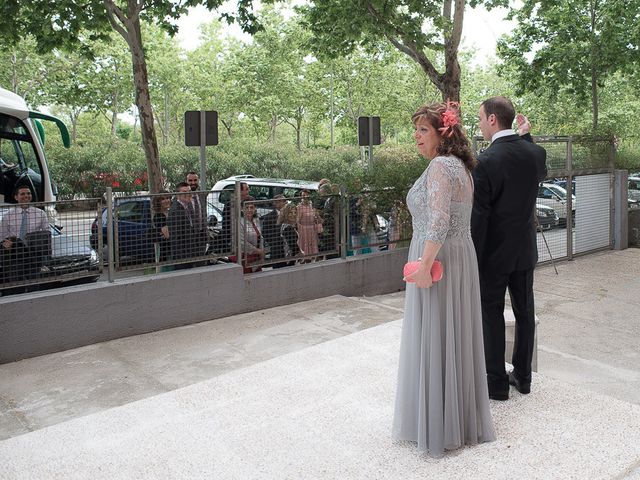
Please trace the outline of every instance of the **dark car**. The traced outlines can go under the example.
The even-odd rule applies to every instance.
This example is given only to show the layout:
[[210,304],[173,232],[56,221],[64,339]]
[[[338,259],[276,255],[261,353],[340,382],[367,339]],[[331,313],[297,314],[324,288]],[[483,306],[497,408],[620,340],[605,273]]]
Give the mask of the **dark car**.
[[[120,262],[131,264],[151,262],[155,261],[155,250],[153,241],[148,233],[152,225],[151,202],[149,197],[116,199],[113,218],[117,228],[118,242],[118,255]],[[222,221],[222,212],[214,206],[209,205],[208,212],[208,227],[209,235],[212,239],[209,245],[215,245],[213,240],[217,235]],[[106,207],[101,214],[103,255],[106,259],[107,233],[107,212]],[[90,240],[91,246],[97,250],[99,246],[98,227],[98,217],[92,222]]]
[[540,204],[536,204],[537,227],[537,231],[548,230],[556,227],[559,223],[559,218],[557,212],[552,208],[545,205]]
[[[121,261],[131,263],[141,263],[153,261],[155,254],[154,245],[149,239],[147,233],[151,224],[151,203],[149,198],[136,198],[116,199],[113,216],[114,221],[117,227],[114,231],[115,236],[117,231],[118,256]],[[105,207],[101,214],[103,256],[106,258],[107,234],[107,211]],[[95,250],[99,248],[98,218],[96,218],[91,226],[90,244]]]
[[[65,235],[60,227],[50,225],[48,232],[36,232],[39,236],[41,248],[39,247],[42,263],[38,270],[28,278],[43,286],[61,286],[71,284],[89,283],[97,281],[100,276],[100,268],[98,256],[93,248],[78,242],[78,236]],[[5,271],[0,263],[0,272],[7,283],[25,280],[21,279],[11,278],[11,272]]]

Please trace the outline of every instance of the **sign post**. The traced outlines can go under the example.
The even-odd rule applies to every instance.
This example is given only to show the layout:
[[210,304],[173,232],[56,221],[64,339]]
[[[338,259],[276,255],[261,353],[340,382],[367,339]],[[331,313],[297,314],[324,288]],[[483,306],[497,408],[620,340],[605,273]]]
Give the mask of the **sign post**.
[[206,145],[218,145],[218,111],[207,111],[202,110],[198,111],[185,111],[185,146],[200,146],[200,190],[206,190]]
[[373,164],[373,145],[380,145],[381,141],[380,117],[375,116],[373,117],[358,117],[358,142],[359,146],[368,146],[368,159],[369,167],[371,168]]

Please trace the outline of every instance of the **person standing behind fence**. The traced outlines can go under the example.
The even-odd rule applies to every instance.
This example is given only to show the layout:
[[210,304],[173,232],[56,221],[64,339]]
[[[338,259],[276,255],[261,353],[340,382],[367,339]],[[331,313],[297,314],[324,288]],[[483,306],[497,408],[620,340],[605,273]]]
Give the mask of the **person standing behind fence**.
[[[546,151],[532,142],[529,134],[524,139],[511,129],[515,115],[514,106],[508,98],[500,96],[485,100],[479,108],[479,127],[485,140],[493,142],[478,157],[478,166],[474,171],[475,192],[471,228],[479,265],[487,378],[490,399],[508,400],[510,383],[523,394],[530,393],[531,365],[534,345],[535,325],[533,286],[533,271],[538,259],[534,214],[539,182],[546,177]],[[508,287],[516,323],[512,362],[515,369],[508,376],[505,369],[505,323],[504,316],[505,294]],[[518,115],[519,128],[528,130],[530,126],[525,116]]]
[[251,265],[264,260],[264,243],[259,223],[256,217],[256,211],[255,198],[251,196],[247,196],[244,202],[239,221],[239,228],[240,246],[242,254],[243,273],[249,273],[261,271],[261,266],[253,267]]
[[194,210],[194,227],[197,233],[198,245],[193,247],[198,251],[200,255],[204,255],[206,249],[206,245],[208,241],[207,222],[206,223],[207,215],[205,207],[206,205],[206,197],[203,197],[203,194],[196,194],[195,192],[199,190],[199,177],[197,173],[193,171],[187,173],[186,178],[186,182],[193,193],[192,198],[192,202]]
[[[13,196],[18,205],[7,209],[2,216],[0,224],[0,264],[3,274],[3,281],[9,282],[18,281],[31,277],[37,273],[43,262],[44,250],[50,249],[50,234],[48,218],[42,210],[29,205],[32,199],[32,194],[30,188],[24,185],[18,185],[14,190]],[[48,239],[42,236],[29,242],[28,237],[37,232],[48,235]],[[32,244],[38,242],[42,245]]]
[[287,202],[279,213],[278,222],[281,228],[281,235],[283,239],[283,244],[285,253],[285,257],[296,257],[300,252],[298,245],[298,234],[296,229],[297,217],[297,206],[291,202]]
[[[339,198],[333,194],[332,185],[327,181],[320,186],[318,191],[319,195],[322,200],[321,215],[323,228],[323,232],[319,236],[319,250],[321,253],[326,252],[335,252],[338,250],[337,233],[339,230]],[[334,256],[340,256],[336,252]]]
[[[197,249],[198,247],[197,232],[194,226],[194,214],[191,190],[189,186],[186,182],[182,182],[177,185],[177,194],[170,208],[167,221],[171,248],[171,260],[178,261],[191,258],[198,255]],[[177,270],[192,268],[193,266],[192,262],[178,263],[173,268]]]
[[[152,226],[151,237],[156,246],[156,257],[157,261],[164,262],[170,258],[169,228],[167,223],[169,211],[171,207],[171,198],[167,191],[162,190],[159,195],[152,197]],[[164,265],[163,270],[167,270]]]
[[297,219],[298,245],[301,251],[305,255],[317,255],[319,251],[318,248],[318,229],[323,228],[321,220],[317,211],[312,204],[309,190],[303,189],[301,193],[302,200],[297,207]]

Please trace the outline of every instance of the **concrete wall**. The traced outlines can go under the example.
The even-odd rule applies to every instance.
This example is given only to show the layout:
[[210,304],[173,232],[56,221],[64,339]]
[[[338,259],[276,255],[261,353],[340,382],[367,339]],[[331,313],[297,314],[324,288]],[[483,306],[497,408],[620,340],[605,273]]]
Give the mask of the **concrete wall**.
[[4,363],[100,342],[292,303],[338,294],[349,296],[384,294],[403,289],[402,268],[407,256],[406,248],[389,251],[263,272],[245,277],[238,265],[221,265],[121,280],[111,284],[104,282],[96,284],[0,298],[0,363]]

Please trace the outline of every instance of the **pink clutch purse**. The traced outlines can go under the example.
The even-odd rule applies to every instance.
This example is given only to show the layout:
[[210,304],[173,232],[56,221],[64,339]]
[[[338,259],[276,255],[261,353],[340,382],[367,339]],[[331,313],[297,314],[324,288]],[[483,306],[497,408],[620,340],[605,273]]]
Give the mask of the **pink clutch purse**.
[[[432,282],[437,282],[442,279],[443,273],[443,268],[442,264],[438,260],[434,260],[431,269]],[[404,266],[403,271],[403,275],[405,278],[409,275],[413,273],[418,269],[420,265],[420,261],[414,261],[412,262],[407,262]],[[410,283],[414,280],[405,280]]]

